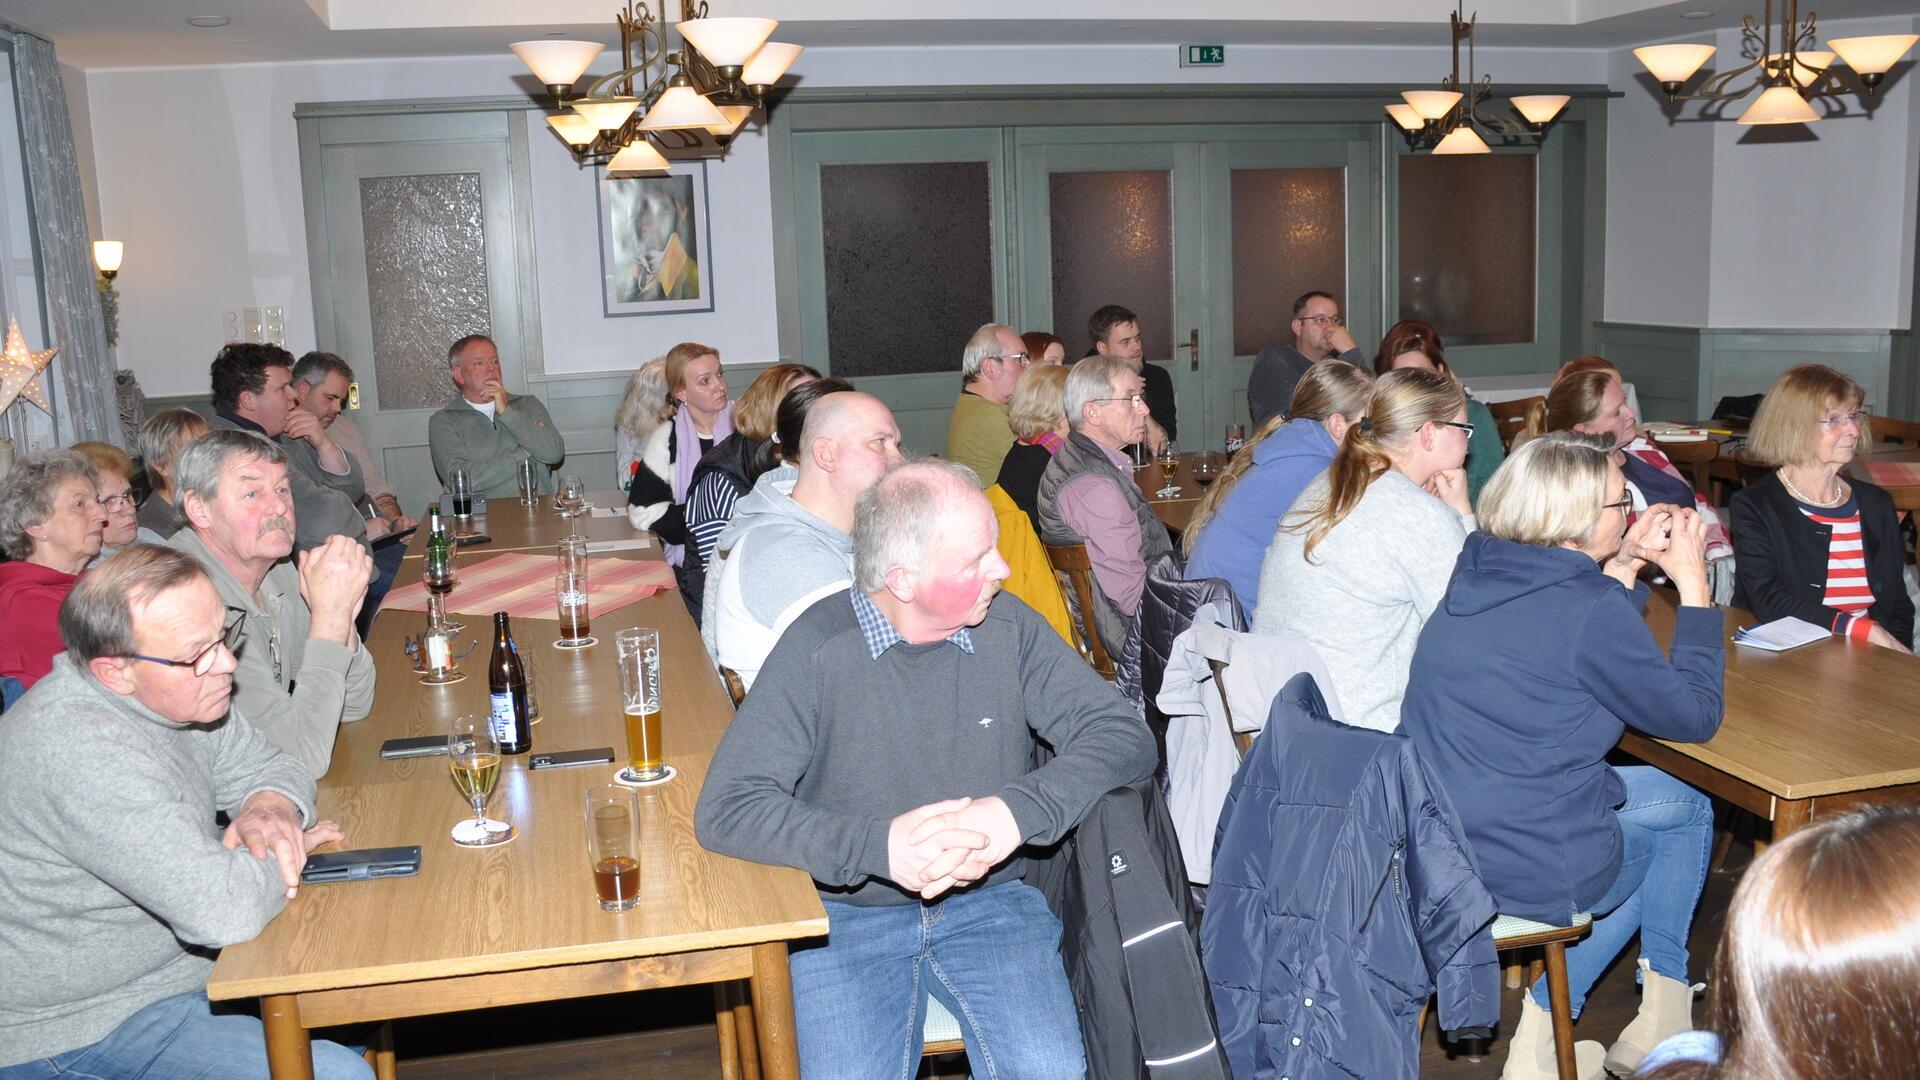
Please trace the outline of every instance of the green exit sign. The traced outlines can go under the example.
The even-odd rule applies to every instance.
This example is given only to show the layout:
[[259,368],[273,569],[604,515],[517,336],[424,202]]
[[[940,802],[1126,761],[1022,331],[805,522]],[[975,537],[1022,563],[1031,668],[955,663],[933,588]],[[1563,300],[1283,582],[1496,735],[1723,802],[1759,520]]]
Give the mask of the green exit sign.
[[1211,45],[1185,45],[1181,47],[1180,67],[1216,67],[1224,65],[1224,44],[1213,44]]

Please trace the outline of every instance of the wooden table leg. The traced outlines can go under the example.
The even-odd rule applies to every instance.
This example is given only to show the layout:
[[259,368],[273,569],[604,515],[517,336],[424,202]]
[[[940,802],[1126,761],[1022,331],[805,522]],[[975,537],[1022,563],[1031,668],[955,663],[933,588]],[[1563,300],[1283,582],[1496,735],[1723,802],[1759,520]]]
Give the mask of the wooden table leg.
[[800,1080],[787,948],[783,941],[754,945],[751,980],[753,1010],[762,1074],[769,1080]]
[[261,998],[261,1010],[271,1080],[313,1080],[313,1068],[309,1033],[301,1021],[298,999],[292,995],[276,995]]
[[1775,799],[1772,821],[1772,839],[1777,842],[1811,822],[1813,799]]

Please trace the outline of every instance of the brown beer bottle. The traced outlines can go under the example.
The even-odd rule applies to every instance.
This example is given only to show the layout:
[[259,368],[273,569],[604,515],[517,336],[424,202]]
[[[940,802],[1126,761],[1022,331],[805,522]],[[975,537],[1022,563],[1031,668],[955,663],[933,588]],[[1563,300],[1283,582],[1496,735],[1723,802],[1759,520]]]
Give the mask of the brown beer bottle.
[[491,728],[502,754],[520,754],[528,752],[532,744],[530,712],[524,666],[511,637],[507,612],[497,612],[493,615],[495,635],[489,666]]

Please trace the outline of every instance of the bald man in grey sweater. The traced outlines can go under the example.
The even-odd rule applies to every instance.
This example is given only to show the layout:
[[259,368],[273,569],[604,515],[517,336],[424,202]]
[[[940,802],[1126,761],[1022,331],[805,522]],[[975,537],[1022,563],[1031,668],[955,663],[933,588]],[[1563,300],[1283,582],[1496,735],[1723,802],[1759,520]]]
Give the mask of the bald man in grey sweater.
[[[64,1075],[264,1078],[267,1065],[260,1021],[244,1014],[214,1015],[204,987],[218,949],[256,936],[296,892],[308,851],[342,835],[333,822],[314,822],[315,780],[228,705],[235,659],[226,642],[227,613],[204,571],[190,557],[156,546],[134,544],[92,570],[62,604],[60,629],[69,649],[0,723],[0,973],[0,1080]],[[373,1075],[359,1055],[337,1044],[315,1041],[315,1078],[363,1080]],[[223,835],[214,825],[217,810],[232,817]]]

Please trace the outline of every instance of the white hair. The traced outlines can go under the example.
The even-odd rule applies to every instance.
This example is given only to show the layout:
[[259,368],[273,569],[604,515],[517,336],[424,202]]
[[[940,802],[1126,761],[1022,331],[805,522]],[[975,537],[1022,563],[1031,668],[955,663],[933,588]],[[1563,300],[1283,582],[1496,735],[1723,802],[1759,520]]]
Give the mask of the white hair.
[[853,531],[855,588],[870,595],[886,588],[886,574],[893,568],[919,569],[925,566],[927,552],[948,527],[950,508],[959,496],[979,492],[979,480],[972,470],[955,462],[920,457],[893,469],[858,498]]
[[996,323],[987,323],[978,328],[969,339],[964,349],[962,373],[964,380],[971,381],[978,378],[985,360],[1001,357],[999,335],[1002,331],[1017,336],[1010,326]]
[[1129,361],[1116,355],[1098,354],[1084,358],[1076,363],[1069,374],[1063,396],[1063,406],[1070,427],[1075,430],[1082,430],[1086,423],[1084,410],[1087,405],[1111,398],[1116,394],[1116,380],[1122,376],[1140,374]]

